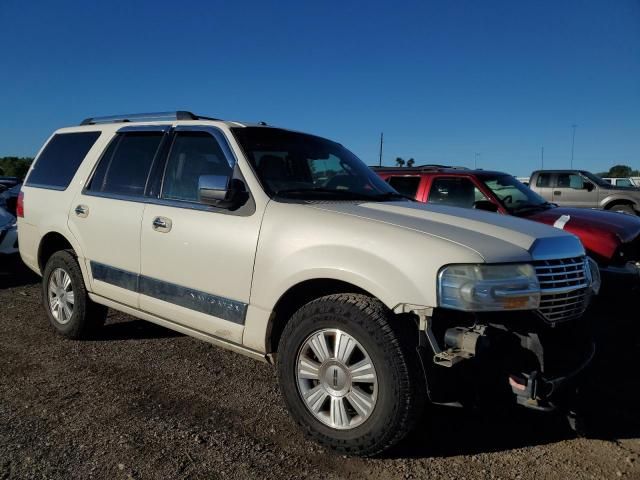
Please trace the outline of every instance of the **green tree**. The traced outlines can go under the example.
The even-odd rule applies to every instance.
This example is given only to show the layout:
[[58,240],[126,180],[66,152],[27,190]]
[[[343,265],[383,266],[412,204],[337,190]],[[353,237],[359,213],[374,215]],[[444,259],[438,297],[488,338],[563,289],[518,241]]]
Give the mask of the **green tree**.
[[405,160],[400,157],[397,157],[396,160],[396,165],[399,167],[403,167],[405,164]]
[[14,176],[23,179],[26,174],[33,159],[28,157],[0,157],[0,175],[9,176]]
[[407,162],[407,167],[411,167],[415,164],[415,160],[412,158],[410,158]]
[[609,177],[617,178],[624,177],[628,177],[633,176],[633,170],[631,167],[624,165],[614,165],[609,171]]

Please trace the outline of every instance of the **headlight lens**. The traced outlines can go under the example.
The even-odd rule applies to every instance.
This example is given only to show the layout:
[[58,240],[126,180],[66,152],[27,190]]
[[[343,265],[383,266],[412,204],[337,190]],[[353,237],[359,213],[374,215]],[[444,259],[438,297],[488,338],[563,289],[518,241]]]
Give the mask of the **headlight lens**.
[[477,265],[453,265],[443,268],[440,272],[438,279],[439,306],[458,310],[471,311],[532,310],[537,309],[540,303],[540,286],[533,266],[529,264],[518,264],[488,265],[481,264]]

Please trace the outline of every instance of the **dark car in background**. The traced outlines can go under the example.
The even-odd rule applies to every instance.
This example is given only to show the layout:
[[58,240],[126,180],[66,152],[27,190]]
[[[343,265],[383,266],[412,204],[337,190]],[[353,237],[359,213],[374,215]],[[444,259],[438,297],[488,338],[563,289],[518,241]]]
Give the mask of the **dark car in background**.
[[631,281],[628,285],[640,283],[640,217],[616,212],[591,209],[561,207],[546,200],[512,176],[503,172],[487,171],[437,165],[428,165],[414,168],[392,167],[372,167],[377,173],[400,193],[421,202],[487,210],[502,214],[513,215],[560,228],[572,233],[579,237],[588,254],[597,262],[606,279],[604,284]]
[[19,183],[15,185],[0,192],[0,208],[3,208],[14,216],[16,216],[17,201],[20,191],[21,185],[23,184]]

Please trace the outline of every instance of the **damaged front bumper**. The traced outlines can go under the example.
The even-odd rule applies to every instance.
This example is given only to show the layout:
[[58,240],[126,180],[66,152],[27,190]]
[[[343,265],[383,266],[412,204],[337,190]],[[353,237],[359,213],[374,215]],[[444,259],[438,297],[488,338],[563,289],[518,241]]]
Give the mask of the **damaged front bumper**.
[[594,358],[595,346],[588,321],[583,317],[551,325],[532,312],[488,314],[470,314],[435,308],[431,316],[421,319],[419,350],[425,372],[430,400],[435,403],[463,406],[468,405],[480,406],[487,405],[515,404],[535,410],[550,411],[563,406],[579,386],[582,376]]

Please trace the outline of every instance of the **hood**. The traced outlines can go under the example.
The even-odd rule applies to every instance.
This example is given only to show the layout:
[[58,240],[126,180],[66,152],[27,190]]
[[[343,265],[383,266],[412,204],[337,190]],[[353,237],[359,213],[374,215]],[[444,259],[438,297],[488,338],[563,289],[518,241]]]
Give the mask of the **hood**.
[[8,226],[13,224],[16,220],[15,217],[8,212],[2,208],[0,208],[0,229],[1,229]]
[[584,250],[580,242],[575,236],[548,226],[515,217],[470,209],[419,203],[398,201],[379,203],[354,203],[342,202],[314,204],[315,208],[354,216],[396,227],[408,229],[457,244],[475,252],[488,263],[513,262],[573,257],[583,255]]
[[[528,216],[528,219],[551,225],[558,223],[558,228],[562,227],[566,231],[570,232],[578,236],[587,250],[607,259],[612,258],[618,248],[622,244],[631,242],[640,236],[640,217],[615,212],[590,209],[556,207]],[[564,218],[559,221],[560,217]]]

